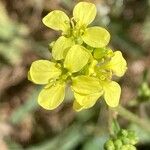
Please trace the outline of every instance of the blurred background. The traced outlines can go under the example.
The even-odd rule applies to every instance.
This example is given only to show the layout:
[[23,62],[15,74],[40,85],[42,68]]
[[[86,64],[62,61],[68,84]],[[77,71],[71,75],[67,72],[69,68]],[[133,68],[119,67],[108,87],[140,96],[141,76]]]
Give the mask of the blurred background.
[[[32,62],[38,59],[50,59],[50,54],[48,48],[48,44],[59,36],[59,33],[47,28],[42,24],[41,19],[49,12],[55,9],[59,9],[64,11],[71,16],[74,5],[80,1],[74,0],[0,0],[0,150],[80,150],[103,150],[103,145],[109,136],[107,125],[108,115],[107,107],[105,106],[104,101],[99,102],[91,109],[77,113],[72,110],[72,96],[68,90],[65,102],[58,108],[56,110],[50,111],[45,110],[37,105],[37,96],[42,87],[33,84],[27,80],[27,73]],[[95,3],[98,11],[97,16],[92,25],[98,25],[107,28],[111,34],[111,39],[110,46],[115,50],[121,50],[128,63],[128,70],[125,76],[120,79],[117,79],[122,88],[121,104],[136,115],[143,119],[150,120],[150,44],[150,0],[91,0],[91,2]],[[118,116],[119,122],[122,128],[128,128],[136,131],[140,139],[138,146],[138,150],[150,150],[150,132],[143,128],[134,122],[130,122],[127,118],[123,118],[122,116]]]

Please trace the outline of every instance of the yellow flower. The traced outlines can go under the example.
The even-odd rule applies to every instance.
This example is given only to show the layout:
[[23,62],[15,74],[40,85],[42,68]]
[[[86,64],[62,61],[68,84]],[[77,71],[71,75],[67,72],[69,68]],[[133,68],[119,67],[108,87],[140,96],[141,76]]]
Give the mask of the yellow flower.
[[64,82],[59,80],[60,76],[62,72],[61,71],[57,66],[56,63],[51,62],[47,60],[38,60],[33,62],[30,68],[30,70],[28,74],[28,79],[33,82],[37,84],[42,84],[46,85],[40,93],[38,97],[38,102],[43,108],[51,110],[54,109],[60,105],[64,98],[65,94],[65,84]]
[[54,44],[53,48],[52,49],[52,55],[55,60],[58,60],[65,59],[67,53],[73,45],[77,44],[81,45],[83,42],[92,47],[93,47],[97,48],[106,46],[109,42],[110,38],[110,36],[109,32],[105,29],[101,27],[96,26],[94,27],[87,27],[94,19],[96,15],[96,8],[94,4],[85,2],[79,2],[75,7],[73,11],[73,16],[70,20],[69,18],[65,13],[59,10],[55,10],[51,12],[43,18],[43,22],[46,26],[55,30],[59,30],[62,31],[62,36],[58,38]]
[[[99,98],[99,97],[103,95],[106,102],[110,107],[116,107],[118,106],[121,92],[121,89],[118,83],[111,80],[113,74],[119,76],[119,77],[123,75],[125,72],[127,68],[127,65],[125,60],[122,56],[121,52],[120,51],[116,51],[113,55],[109,61],[107,60],[103,62],[104,64],[97,65],[99,64],[94,62],[95,66],[91,66],[93,69],[95,73],[93,75],[96,77],[84,76],[79,76],[73,79],[73,83],[72,87],[74,92],[75,100],[73,106],[76,111],[80,111],[80,110],[89,108],[93,106]],[[90,68],[89,68],[90,70],[92,69]]]
[[[64,70],[63,66],[60,65],[53,62],[51,62],[47,60],[38,60],[33,62],[28,73],[28,79],[33,82],[37,84],[41,84],[45,85],[45,86],[38,96],[38,101],[39,105],[46,109],[50,110],[54,109],[60,105],[64,99],[65,95],[65,88],[67,83],[68,77],[72,75],[71,73],[78,71],[84,66],[81,65],[88,63],[85,61],[87,61],[86,57],[89,57],[85,50],[85,54],[83,56],[86,58],[81,58],[79,62],[84,62],[79,64],[73,64],[77,62],[72,60],[77,59],[71,54],[72,55],[72,59],[69,60],[72,62],[65,62],[66,67],[70,72]],[[79,47],[78,47],[79,49],[81,48]]]
[[115,75],[119,77],[123,76],[127,68],[127,64],[125,59],[123,57],[121,52],[120,51],[116,51],[115,50],[114,55],[111,59],[110,62],[105,65],[105,68],[108,69],[112,70],[112,71]]

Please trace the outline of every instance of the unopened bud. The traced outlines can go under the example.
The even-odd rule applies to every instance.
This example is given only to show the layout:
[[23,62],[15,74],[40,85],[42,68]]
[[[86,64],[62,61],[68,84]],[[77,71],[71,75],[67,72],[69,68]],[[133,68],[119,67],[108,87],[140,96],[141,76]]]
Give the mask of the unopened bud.
[[118,139],[114,141],[115,148],[116,150],[120,150],[122,146],[123,145],[121,140],[119,139]]
[[115,148],[114,144],[112,140],[108,140],[105,144],[104,146],[105,150],[115,150]]
[[136,150],[136,147],[132,145],[123,145],[120,150]]

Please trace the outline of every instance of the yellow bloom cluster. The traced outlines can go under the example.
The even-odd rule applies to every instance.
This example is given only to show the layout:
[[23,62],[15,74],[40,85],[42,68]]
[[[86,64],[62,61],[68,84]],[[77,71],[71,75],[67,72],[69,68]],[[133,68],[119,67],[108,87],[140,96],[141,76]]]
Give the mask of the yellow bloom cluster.
[[78,111],[92,107],[101,96],[103,95],[106,102],[110,107],[115,107],[118,105],[121,91],[120,85],[112,80],[112,76],[115,75],[120,77],[123,76],[127,68],[127,64],[120,51],[113,52],[110,48],[107,47],[110,39],[110,35],[108,31],[101,27],[96,26],[92,27],[87,27],[94,19],[96,15],[96,7],[94,4],[86,2],[79,2],[75,7],[73,11],[73,16],[71,19],[63,12],[59,10],[55,10],[51,12],[43,18],[43,23],[48,27],[55,30],[60,30],[62,34],[56,41],[52,43],[52,56],[54,61],[42,60],[38,60],[32,63],[28,75],[28,79],[37,84],[44,84],[46,85],[39,95],[38,100],[39,105],[46,109],[50,110],[54,109],[60,105],[64,99],[65,95],[65,90],[66,86],[71,84],[71,88],[74,94],[75,99],[73,104],[73,108]]

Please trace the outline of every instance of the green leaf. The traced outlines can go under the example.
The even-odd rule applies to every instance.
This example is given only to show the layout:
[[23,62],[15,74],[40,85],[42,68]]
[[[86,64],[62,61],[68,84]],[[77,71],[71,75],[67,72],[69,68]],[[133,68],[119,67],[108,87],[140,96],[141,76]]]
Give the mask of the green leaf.
[[40,93],[38,99],[38,101],[39,105],[48,110],[50,110],[54,109],[60,105],[64,99],[65,95],[65,84],[63,83],[57,83],[57,84],[52,86],[48,88],[44,88]]
[[68,16],[62,11],[58,10],[55,10],[51,12],[43,18],[42,22],[43,20],[43,22],[46,26],[55,30],[60,30],[64,32],[65,33],[67,33],[70,27],[70,23],[69,23],[70,21]]
[[59,60],[64,59],[68,50],[68,48],[70,48],[73,44],[74,46],[74,43],[72,39],[71,38],[67,38],[63,36],[59,37],[57,41],[55,43],[52,50],[52,56],[53,56],[55,60]]
[[83,41],[88,45],[92,47],[98,48],[103,47],[104,47],[108,44],[110,40],[110,36],[109,32],[105,29],[104,28],[95,26],[96,27],[91,27],[86,29],[85,32],[82,37]]
[[107,104],[111,107],[117,107],[118,106],[121,92],[121,90],[120,86],[117,82],[111,81],[112,82],[108,82],[104,84],[103,83],[104,97],[104,98]]
[[91,23],[94,19],[96,15],[96,6],[94,4],[85,2],[81,2],[79,3],[74,7],[73,14],[74,19],[77,23],[79,26],[86,26]]
[[95,78],[96,77],[92,77],[81,75],[83,76],[79,76],[72,79],[72,89],[77,93],[84,94],[88,95],[86,94],[91,94],[100,92],[102,89],[101,85],[100,84],[99,79]]
[[38,61],[34,61],[31,66],[30,69],[30,76],[28,76],[30,80],[32,80],[34,83],[39,84],[46,84],[48,83],[50,79],[55,78],[56,78],[61,74],[61,70],[59,69],[55,66],[56,64],[47,60],[36,60]]
[[75,46],[72,46],[70,50],[68,52],[65,59],[64,63],[64,67],[68,69],[69,71],[73,73],[73,72],[77,72],[81,70],[88,62],[90,57],[90,55],[83,46],[77,45],[73,45]]

